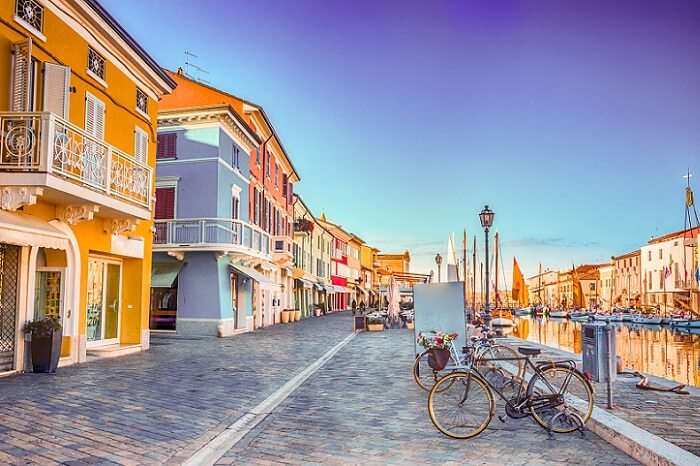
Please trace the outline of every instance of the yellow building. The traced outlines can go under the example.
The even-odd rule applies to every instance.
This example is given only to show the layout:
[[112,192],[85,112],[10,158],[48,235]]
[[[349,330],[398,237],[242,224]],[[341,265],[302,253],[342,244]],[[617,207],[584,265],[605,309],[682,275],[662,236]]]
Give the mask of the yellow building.
[[377,271],[379,283],[381,285],[388,285],[390,276],[393,274],[400,274],[410,272],[410,255],[409,251],[404,251],[403,253],[395,254],[381,253],[375,255],[375,266]]
[[86,360],[88,354],[110,356],[149,348],[148,318],[151,265],[151,240],[157,104],[161,96],[172,91],[175,84],[159,66],[95,0],[6,0],[0,3],[0,63],[6,64],[0,74],[0,318],[0,372],[25,369],[23,323],[49,315],[59,318],[63,325],[62,365]]
[[379,250],[373,247],[363,243],[360,250],[360,260],[362,285],[368,294],[366,304],[374,302],[376,297],[378,294],[378,287],[375,266],[375,257]]

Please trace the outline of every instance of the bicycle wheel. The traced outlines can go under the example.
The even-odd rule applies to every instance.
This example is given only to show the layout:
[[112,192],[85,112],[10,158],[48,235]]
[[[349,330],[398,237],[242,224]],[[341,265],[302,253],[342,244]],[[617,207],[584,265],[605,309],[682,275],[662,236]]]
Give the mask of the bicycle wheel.
[[[507,346],[499,345],[494,345],[485,348],[479,352],[478,358],[475,363],[476,368],[484,379],[488,381],[491,386],[501,391],[519,385],[519,381],[524,371],[525,362],[514,350]],[[518,381],[516,385],[514,377]],[[512,370],[515,374],[511,373]]]
[[543,427],[558,433],[567,433],[575,431],[579,428],[578,416],[584,424],[591,418],[594,402],[594,396],[592,386],[579,371],[565,366],[549,366],[533,376],[528,385],[527,395],[532,400],[531,413],[534,419]]
[[481,433],[488,425],[494,413],[495,405],[492,393],[486,382],[477,373],[460,371],[451,373],[439,379],[430,392],[428,400],[428,410],[431,421],[438,430],[447,436],[458,439],[468,439]]
[[426,391],[430,391],[440,377],[440,373],[433,370],[428,363],[428,359],[429,351],[427,350],[416,357],[413,367],[413,376],[415,381],[418,385],[420,387]]

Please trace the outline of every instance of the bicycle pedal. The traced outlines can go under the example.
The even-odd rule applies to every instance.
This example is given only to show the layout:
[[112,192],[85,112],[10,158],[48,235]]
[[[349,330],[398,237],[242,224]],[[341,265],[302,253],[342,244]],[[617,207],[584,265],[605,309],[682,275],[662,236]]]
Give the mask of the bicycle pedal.
[[505,424],[507,419],[505,416],[501,415],[498,416],[499,421],[500,421]]

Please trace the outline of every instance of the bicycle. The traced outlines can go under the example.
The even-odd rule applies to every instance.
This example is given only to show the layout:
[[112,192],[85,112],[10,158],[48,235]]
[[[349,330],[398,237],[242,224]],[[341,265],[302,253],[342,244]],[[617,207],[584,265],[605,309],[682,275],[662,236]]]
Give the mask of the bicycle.
[[[454,344],[450,342],[450,361],[446,367],[441,370],[434,370],[429,364],[430,349],[425,350],[417,356],[414,362],[412,371],[414,379],[419,386],[426,391],[430,391],[435,383],[440,379],[439,374],[444,371],[452,372],[469,368],[476,362],[489,377],[506,377],[502,367],[489,362],[501,358],[517,358],[518,354],[510,347],[495,343],[493,333],[483,326],[479,336],[471,336],[470,345],[463,347],[462,353],[465,357],[461,357]],[[524,376],[525,362],[519,361],[516,375],[520,377]]]
[[[541,351],[537,348],[519,347],[518,352],[523,355],[516,358],[502,358],[491,361],[502,366],[515,359],[523,361],[534,373],[526,387],[524,378],[511,376],[501,391],[481,373],[477,364],[465,370],[454,371],[439,379],[431,389],[428,399],[428,410],[431,421],[438,430],[447,436],[458,439],[467,439],[477,436],[489,425],[495,413],[494,392],[506,402],[505,413],[509,418],[521,418],[531,415],[537,423],[551,433],[569,433],[578,430],[582,433],[585,423],[591,418],[594,402],[593,388],[587,378],[577,369],[574,360],[532,362],[530,357],[539,355]],[[506,418],[498,417],[504,423]]]

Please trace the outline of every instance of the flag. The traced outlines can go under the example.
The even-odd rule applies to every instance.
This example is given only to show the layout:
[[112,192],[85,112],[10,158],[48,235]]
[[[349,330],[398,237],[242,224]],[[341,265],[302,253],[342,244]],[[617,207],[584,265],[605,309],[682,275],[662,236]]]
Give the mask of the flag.
[[527,287],[525,283],[524,277],[520,269],[516,258],[514,256],[513,261],[513,278],[512,299],[522,306],[526,306],[528,304]]
[[668,267],[664,267],[663,271],[664,277],[665,278],[667,278],[671,276],[671,268],[670,266]]

